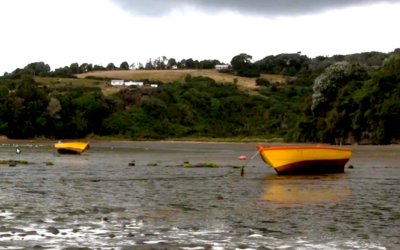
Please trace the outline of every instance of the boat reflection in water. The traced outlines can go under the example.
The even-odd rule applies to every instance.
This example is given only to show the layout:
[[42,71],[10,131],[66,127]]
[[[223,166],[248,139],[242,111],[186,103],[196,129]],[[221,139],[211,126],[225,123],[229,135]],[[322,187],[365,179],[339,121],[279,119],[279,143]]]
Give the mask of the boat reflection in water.
[[60,157],[55,157],[53,161],[55,165],[73,166],[87,166],[87,165],[89,161],[87,158],[83,157],[76,157],[75,155],[71,155],[67,154],[68,155],[63,155]]
[[264,190],[263,195],[263,199],[271,202],[277,205],[317,205],[330,203],[342,200],[348,197],[350,193],[350,189],[347,184],[347,180],[334,179],[324,176],[317,177],[313,176],[304,178],[302,179],[289,176],[279,178],[269,177],[265,178]]

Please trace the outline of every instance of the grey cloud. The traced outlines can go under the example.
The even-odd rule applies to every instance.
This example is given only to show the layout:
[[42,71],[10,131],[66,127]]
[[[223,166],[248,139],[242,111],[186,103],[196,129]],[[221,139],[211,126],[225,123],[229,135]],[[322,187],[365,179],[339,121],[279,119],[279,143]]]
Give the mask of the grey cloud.
[[333,9],[338,9],[355,6],[363,6],[378,3],[400,3],[400,0],[145,0],[110,0],[124,10],[140,16],[144,16],[159,17],[170,13],[171,11],[180,9],[183,6],[191,6],[201,11],[211,14],[215,14],[221,11],[234,11],[246,15],[254,15],[267,17],[290,16],[296,16],[308,14],[314,14]]

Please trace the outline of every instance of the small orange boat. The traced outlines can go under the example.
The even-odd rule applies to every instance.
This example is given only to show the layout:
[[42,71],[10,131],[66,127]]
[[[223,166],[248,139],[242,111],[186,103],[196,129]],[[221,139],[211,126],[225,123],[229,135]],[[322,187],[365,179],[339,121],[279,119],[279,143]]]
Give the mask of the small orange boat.
[[258,145],[257,148],[263,161],[274,169],[279,175],[292,174],[312,174],[335,173],[343,173],[345,165],[350,159],[353,151],[349,148],[325,146],[286,146],[264,147]]

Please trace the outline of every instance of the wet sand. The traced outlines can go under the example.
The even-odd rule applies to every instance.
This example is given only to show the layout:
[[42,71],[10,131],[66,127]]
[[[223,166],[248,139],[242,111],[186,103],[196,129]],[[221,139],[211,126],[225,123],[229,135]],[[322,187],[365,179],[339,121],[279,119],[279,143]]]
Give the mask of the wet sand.
[[[400,244],[400,188],[400,146],[365,146],[353,147],[353,157],[347,165],[354,165],[354,169],[347,169],[345,174],[305,176],[279,176],[257,156],[248,164],[244,178],[240,177],[240,170],[227,167],[215,168],[186,168],[173,166],[188,161],[193,164],[208,161],[221,165],[242,165],[245,161],[239,161],[238,156],[243,154],[250,158],[257,152],[254,144],[123,142],[91,142],[91,149],[82,155],[58,155],[51,146],[53,142],[44,142],[39,145],[32,143],[19,144],[21,155],[15,155],[15,146],[3,144],[0,148],[0,160],[25,160],[35,164],[14,166],[0,165],[0,247],[4,249],[31,249],[35,246],[50,249],[66,249],[70,247],[87,247],[93,249],[300,249],[396,249]],[[45,161],[51,161],[54,165],[46,166]],[[134,159],[136,166],[127,166]],[[158,163],[153,167],[147,166],[148,163]]]

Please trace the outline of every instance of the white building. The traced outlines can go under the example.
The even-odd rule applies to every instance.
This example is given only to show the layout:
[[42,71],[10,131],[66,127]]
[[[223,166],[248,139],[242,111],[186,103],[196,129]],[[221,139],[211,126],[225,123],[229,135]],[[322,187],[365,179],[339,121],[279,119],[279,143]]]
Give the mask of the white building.
[[151,84],[150,86],[153,88],[157,88],[159,86],[156,84]]
[[217,70],[228,69],[229,65],[215,65],[215,69]]
[[127,81],[126,83],[125,81],[125,86],[133,86],[131,85],[138,86],[143,86],[143,82],[139,82]]
[[124,80],[111,80],[111,85],[114,86],[119,86],[124,85]]
[[172,68],[173,70],[177,70],[178,69],[177,65],[173,65]]

